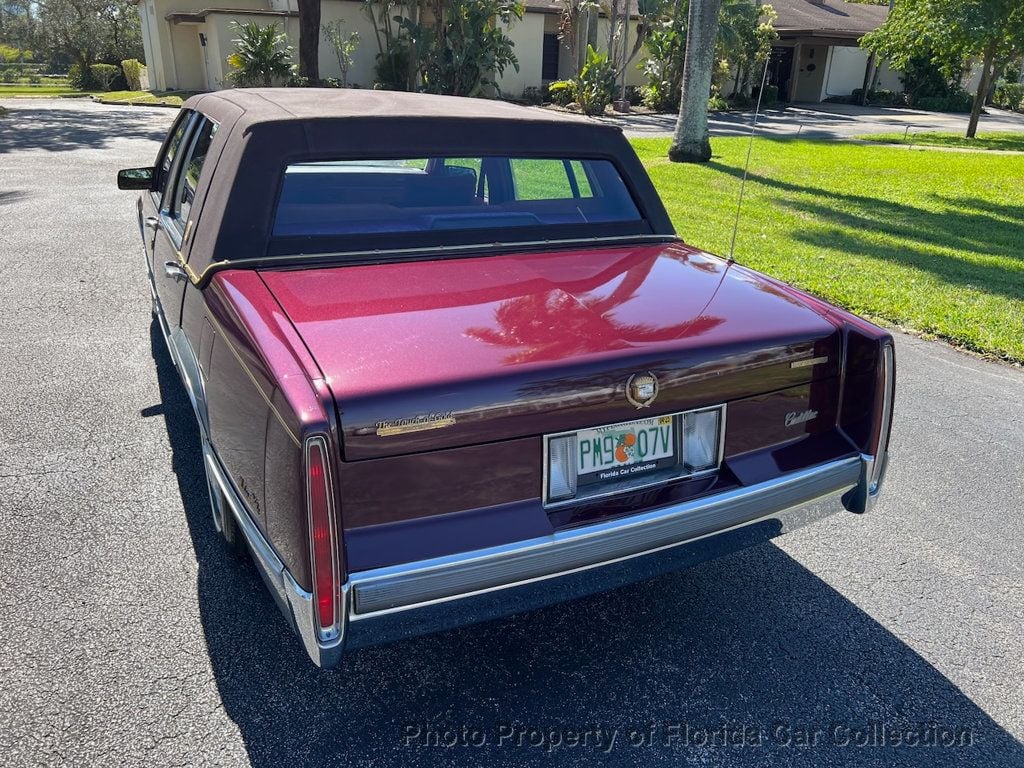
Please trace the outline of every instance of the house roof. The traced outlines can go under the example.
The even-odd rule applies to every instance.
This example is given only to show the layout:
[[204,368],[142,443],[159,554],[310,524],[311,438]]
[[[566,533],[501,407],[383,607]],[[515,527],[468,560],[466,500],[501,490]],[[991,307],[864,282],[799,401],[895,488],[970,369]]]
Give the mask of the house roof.
[[779,16],[773,26],[782,34],[826,34],[838,37],[860,37],[879,28],[885,21],[888,15],[888,7],[870,4],[845,2],[841,0],[765,0],[765,4],[770,4]]
[[[560,14],[564,11],[564,3],[559,0],[524,0],[525,11],[529,13]],[[629,11],[630,17],[634,19],[639,17],[639,0],[627,0],[629,5]],[[610,2],[602,2],[598,13],[604,17],[608,16],[610,6]]]

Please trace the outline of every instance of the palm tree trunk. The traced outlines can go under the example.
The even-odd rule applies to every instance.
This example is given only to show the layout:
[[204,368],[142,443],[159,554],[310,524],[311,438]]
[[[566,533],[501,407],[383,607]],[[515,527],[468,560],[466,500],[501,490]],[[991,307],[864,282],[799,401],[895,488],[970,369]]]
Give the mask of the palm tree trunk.
[[986,48],[984,53],[982,74],[975,97],[966,134],[966,138],[975,138],[977,131],[980,115],[989,91],[994,73],[995,54],[998,41],[992,40]]
[[711,88],[719,11],[723,0],[691,0],[689,8],[686,50],[684,60],[680,110],[673,140],[667,155],[672,162],[708,162],[712,155],[709,137],[707,111]]
[[299,24],[299,75],[308,79],[311,85],[319,83],[319,44],[321,13],[321,0],[298,0]]

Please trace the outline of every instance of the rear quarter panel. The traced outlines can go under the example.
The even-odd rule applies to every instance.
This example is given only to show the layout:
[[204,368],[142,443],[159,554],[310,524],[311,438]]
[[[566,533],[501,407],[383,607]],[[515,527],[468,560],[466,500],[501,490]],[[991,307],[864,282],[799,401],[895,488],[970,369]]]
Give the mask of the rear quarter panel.
[[254,519],[299,584],[310,590],[308,543],[303,470],[303,441],[309,434],[324,434],[332,444],[336,438],[330,411],[331,399],[313,362],[259,276],[253,271],[227,271],[217,274],[203,291],[188,289],[184,320],[189,338],[202,340],[198,358],[208,361],[203,371],[210,440],[236,489],[246,503]]

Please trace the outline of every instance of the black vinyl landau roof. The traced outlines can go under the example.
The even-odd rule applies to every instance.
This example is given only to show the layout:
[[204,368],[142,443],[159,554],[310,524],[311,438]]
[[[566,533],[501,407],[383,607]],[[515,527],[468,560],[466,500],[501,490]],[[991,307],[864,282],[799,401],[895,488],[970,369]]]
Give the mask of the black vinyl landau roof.
[[528,157],[602,158],[611,160],[617,165],[653,235],[674,236],[670,220],[640,161],[618,127],[579,116],[492,100],[357,89],[272,88],[227,90],[195,96],[186,101],[182,109],[198,111],[220,124],[205,163],[216,171],[202,174],[193,210],[198,210],[186,256],[194,272],[201,273],[212,263],[266,258],[271,252],[271,231],[283,174],[288,165],[309,161],[383,157],[464,156],[497,155]]

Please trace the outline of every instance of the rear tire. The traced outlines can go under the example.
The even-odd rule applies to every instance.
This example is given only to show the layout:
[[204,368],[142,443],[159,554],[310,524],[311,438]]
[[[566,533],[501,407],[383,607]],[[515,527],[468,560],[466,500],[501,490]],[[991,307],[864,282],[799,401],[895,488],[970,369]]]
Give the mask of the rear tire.
[[210,476],[209,470],[206,470],[206,474],[212,517],[216,529],[223,539],[226,548],[232,555],[241,556],[246,552],[246,544],[233,514],[230,509],[224,496],[217,485]]

